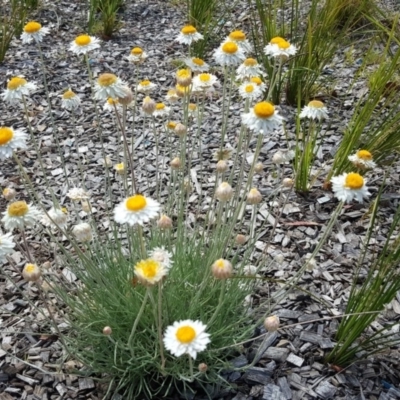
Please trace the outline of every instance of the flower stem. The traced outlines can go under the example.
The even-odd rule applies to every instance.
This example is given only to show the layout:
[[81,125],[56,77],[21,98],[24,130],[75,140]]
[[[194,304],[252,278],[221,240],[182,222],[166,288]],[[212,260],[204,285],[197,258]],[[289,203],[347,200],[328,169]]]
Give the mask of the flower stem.
[[137,315],[133,325],[132,328],[128,341],[128,348],[130,348],[133,357],[133,350],[132,350],[131,346],[134,335],[139,322],[142,315],[144,311],[145,305],[146,307],[147,299],[149,294],[149,290],[152,290],[148,288],[146,291],[141,307]]
[[159,286],[158,295],[158,333],[160,350],[161,364],[161,370],[162,374],[164,374],[165,364],[164,347],[162,337],[162,282],[160,281],[158,285]]

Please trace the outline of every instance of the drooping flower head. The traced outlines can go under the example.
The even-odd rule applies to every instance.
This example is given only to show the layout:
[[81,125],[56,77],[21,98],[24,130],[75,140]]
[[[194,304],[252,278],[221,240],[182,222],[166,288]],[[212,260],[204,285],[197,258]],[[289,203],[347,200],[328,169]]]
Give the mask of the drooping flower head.
[[160,204],[156,201],[152,199],[139,194],[135,194],[125,200],[115,207],[114,212],[114,218],[116,222],[121,224],[126,223],[131,226],[137,224],[142,225],[146,222],[153,218],[157,217],[160,210]]
[[35,21],[31,21],[26,24],[23,29],[23,34],[22,32],[21,37],[22,43],[27,44],[31,43],[33,41],[40,43],[43,39],[44,36],[49,33],[49,28],[44,27],[39,23]]
[[268,102],[260,102],[255,105],[250,111],[251,112],[242,114],[242,120],[243,124],[256,133],[266,134],[271,132],[281,127],[283,118],[277,114],[274,105]]
[[299,116],[300,119],[306,118],[320,121],[324,119],[328,119],[329,117],[328,116],[327,109],[324,104],[324,103],[318,100],[312,100],[305,106],[303,108]]
[[35,83],[31,82],[27,82],[27,80],[20,76],[18,76],[10,79],[7,84],[7,88],[2,94],[3,100],[11,104],[15,104],[23,100],[23,96],[28,97],[37,87]]
[[360,174],[351,172],[352,173],[344,173],[331,179],[332,189],[336,198],[341,201],[348,203],[356,199],[359,203],[362,203],[364,198],[368,198],[370,195],[366,186],[366,181]]
[[372,169],[376,167],[376,163],[373,161],[373,157],[371,153],[367,150],[359,150],[354,154],[349,156],[348,158],[353,164],[356,168],[363,169]]
[[126,86],[124,82],[119,78],[115,75],[110,73],[105,73],[100,75],[96,82],[95,87],[95,98],[99,100],[106,100],[111,97],[111,98],[115,98],[124,97],[126,94],[125,88]]
[[295,46],[290,44],[289,42],[284,39],[280,37],[274,37],[264,49],[264,53],[268,56],[272,58],[281,58],[285,59],[296,54],[297,50]]
[[83,54],[87,54],[88,52],[98,48],[100,48],[100,41],[98,38],[84,34],[78,36],[71,42],[69,50],[78,55]]
[[207,327],[200,321],[185,320],[181,321],[177,321],[172,325],[167,327],[163,340],[166,349],[172,354],[177,357],[179,357],[185,354],[189,354],[194,359],[196,359],[198,353],[204,351],[210,341],[209,334],[205,332]]
[[14,230],[16,228],[20,230],[24,230],[25,228],[30,226],[34,226],[37,220],[41,217],[41,213],[35,206],[29,205],[24,201],[17,201],[8,205],[7,210],[3,214],[2,222],[3,222],[5,228],[10,231]]
[[159,282],[163,277],[167,275],[168,270],[163,263],[157,260],[152,258],[147,258],[149,259],[139,261],[134,268],[134,273],[139,282],[147,286],[151,286]]
[[179,35],[178,36],[175,40],[182,44],[185,44],[190,45],[195,42],[199,40],[203,39],[203,35],[199,33],[195,27],[191,25],[187,25],[182,28]]
[[138,47],[133,47],[128,58],[129,61],[134,64],[138,64],[144,62],[147,57],[147,55],[143,50],[142,48]]
[[236,66],[240,64],[245,58],[244,52],[234,41],[228,41],[221,44],[219,48],[214,51],[214,58],[219,65],[224,66]]
[[0,127],[0,160],[5,160],[3,159],[10,158],[13,154],[14,150],[19,149],[17,148],[23,149],[27,148],[26,142],[27,134],[22,130],[18,129],[14,129],[10,127]]
[[114,113],[116,109],[117,111],[121,109],[122,107],[118,99],[116,99],[109,97],[104,104],[103,109],[103,110],[108,112],[113,113]]
[[79,108],[81,104],[81,101],[78,95],[77,95],[70,89],[69,89],[62,95],[61,106],[64,108],[70,111],[71,111],[75,110]]

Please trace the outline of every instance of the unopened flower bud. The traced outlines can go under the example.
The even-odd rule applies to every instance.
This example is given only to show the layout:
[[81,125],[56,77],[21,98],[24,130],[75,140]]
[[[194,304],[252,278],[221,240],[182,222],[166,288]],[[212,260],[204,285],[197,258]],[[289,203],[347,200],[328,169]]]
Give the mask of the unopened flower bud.
[[255,172],[259,174],[260,173],[263,171],[264,167],[263,163],[259,162],[255,165],[254,170]]
[[162,215],[158,221],[157,222],[157,226],[161,229],[171,229],[172,227],[172,219],[166,215]]
[[11,201],[16,197],[16,193],[15,189],[11,188],[5,188],[3,191],[3,196],[7,201]]
[[265,329],[269,332],[274,332],[278,330],[279,329],[280,321],[278,316],[274,315],[267,317],[264,321],[264,325]]
[[291,178],[284,178],[282,181],[282,186],[288,188],[292,187],[294,182],[293,181]]
[[181,166],[181,162],[180,158],[176,157],[170,162],[170,164],[171,168],[175,170],[178,170]]
[[107,326],[103,328],[103,334],[107,336],[111,335],[112,333],[112,328],[109,326]]
[[222,259],[217,259],[212,266],[212,270],[213,276],[217,279],[226,279],[231,277],[232,275],[232,265],[229,261]]
[[228,168],[228,165],[226,161],[225,160],[221,160],[217,162],[216,168],[217,172],[222,173],[226,172]]
[[224,202],[231,200],[233,196],[233,190],[229,183],[225,182],[222,182],[216,190],[215,195],[216,198],[221,201]]
[[27,263],[29,264],[26,264],[22,272],[22,275],[25,280],[29,282],[36,282],[41,276],[41,271],[39,267],[35,264]]
[[262,198],[261,194],[256,188],[252,188],[248,194],[247,197],[247,203],[251,205],[259,204],[262,200]]
[[187,133],[187,128],[184,124],[180,123],[178,123],[175,127],[175,129],[174,130],[177,136],[182,137]]
[[205,373],[208,369],[208,368],[207,364],[203,363],[201,363],[198,365],[198,369],[200,373]]
[[133,94],[130,88],[128,87],[124,87],[124,90],[125,94],[123,97],[119,97],[118,100],[120,104],[125,105],[129,105],[133,100]]
[[272,158],[272,162],[278,165],[281,164],[283,164],[286,160],[283,153],[281,151],[277,151],[273,156]]
[[190,70],[188,69],[182,69],[177,71],[176,76],[177,82],[180,86],[185,87],[189,87],[192,82],[192,75]]
[[84,222],[77,225],[72,228],[72,232],[75,237],[78,241],[83,242],[91,241],[93,237],[91,228],[90,224]]
[[148,96],[146,96],[143,101],[142,106],[142,108],[143,112],[150,115],[153,114],[156,108],[156,102],[153,100]]
[[247,237],[245,235],[239,234],[236,237],[236,244],[241,245],[245,244],[247,240]]
[[252,276],[256,275],[257,271],[257,267],[253,265],[246,265],[243,269],[243,271],[244,275],[248,276]]

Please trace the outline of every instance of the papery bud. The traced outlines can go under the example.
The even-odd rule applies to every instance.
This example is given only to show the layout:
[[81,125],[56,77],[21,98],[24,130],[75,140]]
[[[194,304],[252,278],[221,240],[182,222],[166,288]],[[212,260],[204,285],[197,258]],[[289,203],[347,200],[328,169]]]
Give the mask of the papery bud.
[[283,263],[284,259],[284,258],[283,254],[279,254],[274,257],[275,262],[279,263],[279,264]]
[[245,244],[247,240],[247,237],[245,235],[239,234],[236,237],[236,244],[241,245]]
[[93,237],[91,228],[90,224],[86,223],[81,223],[73,227],[72,232],[78,241],[85,242],[92,240]]
[[11,188],[5,188],[3,191],[3,196],[7,201],[11,201],[16,197],[16,193],[15,189]]
[[247,203],[251,205],[259,204],[262,200],[262,198],[261,194],[256,188],[252,188],[248,194],[247,197]]
[[82,200],[81,203],[82,210],[87,213],[89,213],[91,209],[90,204],[88,200]]
[[180,123],[178,123],[175,127],[174,132],[175,130],[176,135],[180,136],[178,137],[183,137],[187,132],[187,128],[184,124]]
[[222,182],[216,190],[215,195],[216,198],[221,201],[224,202],[231,200],[233,196],[233,190],[229,183],[225,182]]
[[173,103],[179,100],[179,96],[177,94],[175,89],[171,89],[167,91],[166,99],[172,103]]
[[160,219],[157,222],[157,226],[161,229],[171,229],[172,227],[172,219],[170,218],[166,215],[161,215]]
[[198,365],[198,369],[200,373],[205,373],[208,369],[208,368],[207,364],[203,363],[201,363]]
[[259,162],[257,163],[256,164],[254,168],[254,171],[259,174],[260,173],[263,171],[264,167],[263,163]]
[[133,94],[130,88],[128,87],[124,87],[124,89],[125,95],[122,97],[118,97],[119,103],[123,105],[129,105],[133,100]]
[[148,96],[146,96],[143,101],[142,105],[142,109],[145,113],[150,115],[153,114],[156,108],[156,102],[153,100]]
[[177,82],[180,86],[185,87],[191,86],[190,85],[192,81],[192,75],[190,70],[188,69],[182,69],[177,71],[176,76]]
[[286,159],[284,155],[281,151],[279,151],[275,153],[272,158],[272,162],[278,165],[286,162]]
[[279,329],[280,321],[278,316],[274,315],[267,317],[264,321],[264,325],[265,329],[269,332],[274,332],[278,330]]
[[170,162],[170,164],[171,168],[175,170],[178,170],[181,166],[181,162],[180,158],[176,157]]
[[291,178],[284,178],[282,181],[282,186],[288,188],[292,187],[294,182],[293,181]]
[[228,168],[228,165],[226,161],[225,160],[221,160],[217,162],[216,168],[217,172],[222,173],[226,172]]
[[231,277],[232,275],[232,265],[229,261],[222,259],[217,259],[212,266],[212,270],[213,276],[217,279],[226,279]]
[[257,271],[257,267],[253,265],[246,265],[243,269],[243,271],[244,275],[248,276],[252,276],[256,275]]
[[103,328],[103,334],[107,336],[111,335],[112,333],[112,328],[109,326],[107,326]]
[[27,264],[26,264],[22,272],[22,275],[25,280],[29,282],[36,282],[41,276],[41,271],[39,267],[35,264],[29,263]]

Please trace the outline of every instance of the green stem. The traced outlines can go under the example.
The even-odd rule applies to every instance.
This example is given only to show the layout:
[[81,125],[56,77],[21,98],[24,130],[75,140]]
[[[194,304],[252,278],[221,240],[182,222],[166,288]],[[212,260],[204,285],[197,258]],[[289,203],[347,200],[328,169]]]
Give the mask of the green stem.
[[131,348],[133,338],[137,327],[141,317],[144,311],[147,301],[149,294],[149,290],[152,290],[149,288],[147,288],[141,307],[137,315],[133,325],[132,328],[128,341],[128,346],[131,350],[132,355],[133,357],[133,351],[132,346]]

